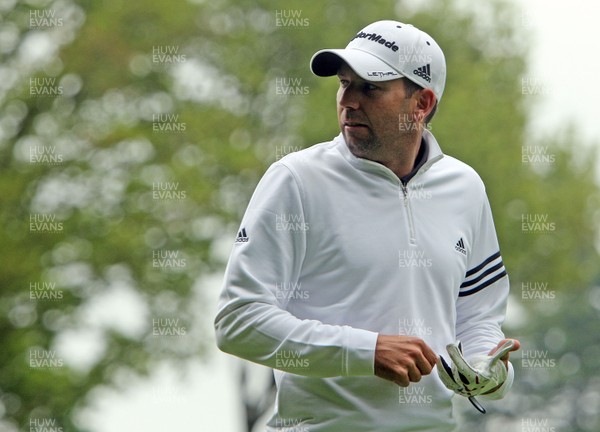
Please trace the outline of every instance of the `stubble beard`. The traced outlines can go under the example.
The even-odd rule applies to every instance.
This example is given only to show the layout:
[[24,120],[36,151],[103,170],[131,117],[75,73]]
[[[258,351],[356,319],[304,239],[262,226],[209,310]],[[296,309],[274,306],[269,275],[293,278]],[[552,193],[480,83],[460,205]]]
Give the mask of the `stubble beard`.
[[396,137],[390,138],[395,145],[390,146],[390,144],[384,145],[381,139],[377,138],[370,130],[367,138],[360,138],[349,136],[343,131],[343,135],[350,152],[356,157],[376,161],[381,161],[390,159],[401,160],[409,156],[409,148],[411,148],[413,143],[420,142],[419,138],[422,132],[414,129],[408,131],[400,132]]
[[354,156],[369,159],[373,159],[377,155],[380,150],[382,146],[380,141],[369,131],[369,137],[360,139],[355,137],[350,137],[344,132],[342,132],[349,149]]

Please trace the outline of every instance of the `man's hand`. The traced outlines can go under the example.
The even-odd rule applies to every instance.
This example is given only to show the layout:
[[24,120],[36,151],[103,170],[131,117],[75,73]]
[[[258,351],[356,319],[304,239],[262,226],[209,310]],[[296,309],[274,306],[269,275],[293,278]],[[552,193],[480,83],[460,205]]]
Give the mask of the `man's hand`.
[[378,335],[375,356],[375,375],[381,378],[394,382],[400,386],[407,387],[410,382],[419,382],[423,375],[427,375],[431,372],[437,361],[437,355],[422,339],[408,336],[394,336]]
[[[460,342],[447,345],[447,350],[452,362],[451,367],[441,355],[438,361],[438,375],[447,388],[454,391],[460,395],[469,397],[492,393],[502,386],[507,376],[509,352],[515,351],[520,345],[518,341],[511,339],[504,339],[486,356],[476,356],[468,361],[463,357],[462,348]],[[504,362],[503,366],[500,361]]]
[[496,351],[501,348],[502,345],[506,342],[510,340],[514,341],[513,342],[513,345],[510,351],[500,358],[501,362],[502,360],[504,364],[508,369],[509,353],[511,352],[519,350],[521,345],[519,341],[515,339],[503,339],[503,340],[499,342],[497,346],[489,352],[488,356],[493,356]]

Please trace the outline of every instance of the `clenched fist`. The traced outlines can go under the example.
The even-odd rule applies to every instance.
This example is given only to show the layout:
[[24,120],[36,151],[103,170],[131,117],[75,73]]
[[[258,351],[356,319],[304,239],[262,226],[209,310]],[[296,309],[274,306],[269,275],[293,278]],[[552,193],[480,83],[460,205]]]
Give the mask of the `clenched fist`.
[[375,356],[375,375],[384,379],[394,382],[400,386],[407,387],[410,382],[419,382],[423,375],[427,375],[431,372],[437,361],[437,356],[433,351],[422,339],[409,336],[404,336],[378,335]]

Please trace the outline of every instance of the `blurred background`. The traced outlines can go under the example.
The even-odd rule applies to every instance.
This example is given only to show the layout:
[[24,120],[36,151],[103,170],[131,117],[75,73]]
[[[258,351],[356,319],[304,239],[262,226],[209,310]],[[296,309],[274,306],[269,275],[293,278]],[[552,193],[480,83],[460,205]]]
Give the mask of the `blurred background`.
[[600,134],[598,110],[600,63],[597,54],[599,5],[591,0],[576,0],[551,6],[542,1],[399,1],[201,0],[0,0],[0,243],[3,247],[0,274],[0,431],[62,431],[112,432],[181,430],[239,432],[260,431],[273,397],[270,372],[220,353],[215,347],[212,325],[224,267],[242,215],[255,185],[268,166],[286,154],[332,138],[338,133],[335,111],[336,80],[312,77],[307,62],[319,48],[344,46],[359,29],[378,19],[407,21],[431,34],[444,50],[448,65],[447,89],[431,128],[445,152],[473,165],[486,183],[512,288],[505,333],[521,340],[524,348],[512,357],[517,377],[513,392],[504,400],[487,404],[489,413],[483,417],[461,400],[456,403],[462,431],[600,431],[600,305],[598,149]]

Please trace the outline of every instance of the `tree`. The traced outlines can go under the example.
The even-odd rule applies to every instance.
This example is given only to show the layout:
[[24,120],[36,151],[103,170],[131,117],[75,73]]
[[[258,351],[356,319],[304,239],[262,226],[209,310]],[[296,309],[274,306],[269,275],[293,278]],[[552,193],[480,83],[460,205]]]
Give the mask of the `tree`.
[[[226,229],[228,210],[220,203],[229,197],[216,186],[226,171],[239,172],[239,166],[214,161],[230,153],[212,154],[205,123],[193,121],[200,117],[217,126],[226,109],[187,100],[186,86],[198,83],[177,76],[201,68],[191,53],[202,40],[197,40],[196,6],[184,2],[176,9],[161,1],[134,3],[116,0],[105,2],[41,2],[5,6],[3,67],[4,89],[0,103],[3,114],[2,159],[2,241],[8,253],[1,276],[3,312],[0,327],[4,341],[1,356],[0,390],[4,411],[3,426],[9,430],[46,421],[69,430],[79,429],[72,416],[90,390],[102,383],[120,385],[129,373],[147,373],[161,358],[187,359],[203,354],[202,331],[195,316],[206,314],[195,283],[223,263],[209,252]],[[205,88],[194,91],[202,97]]]

